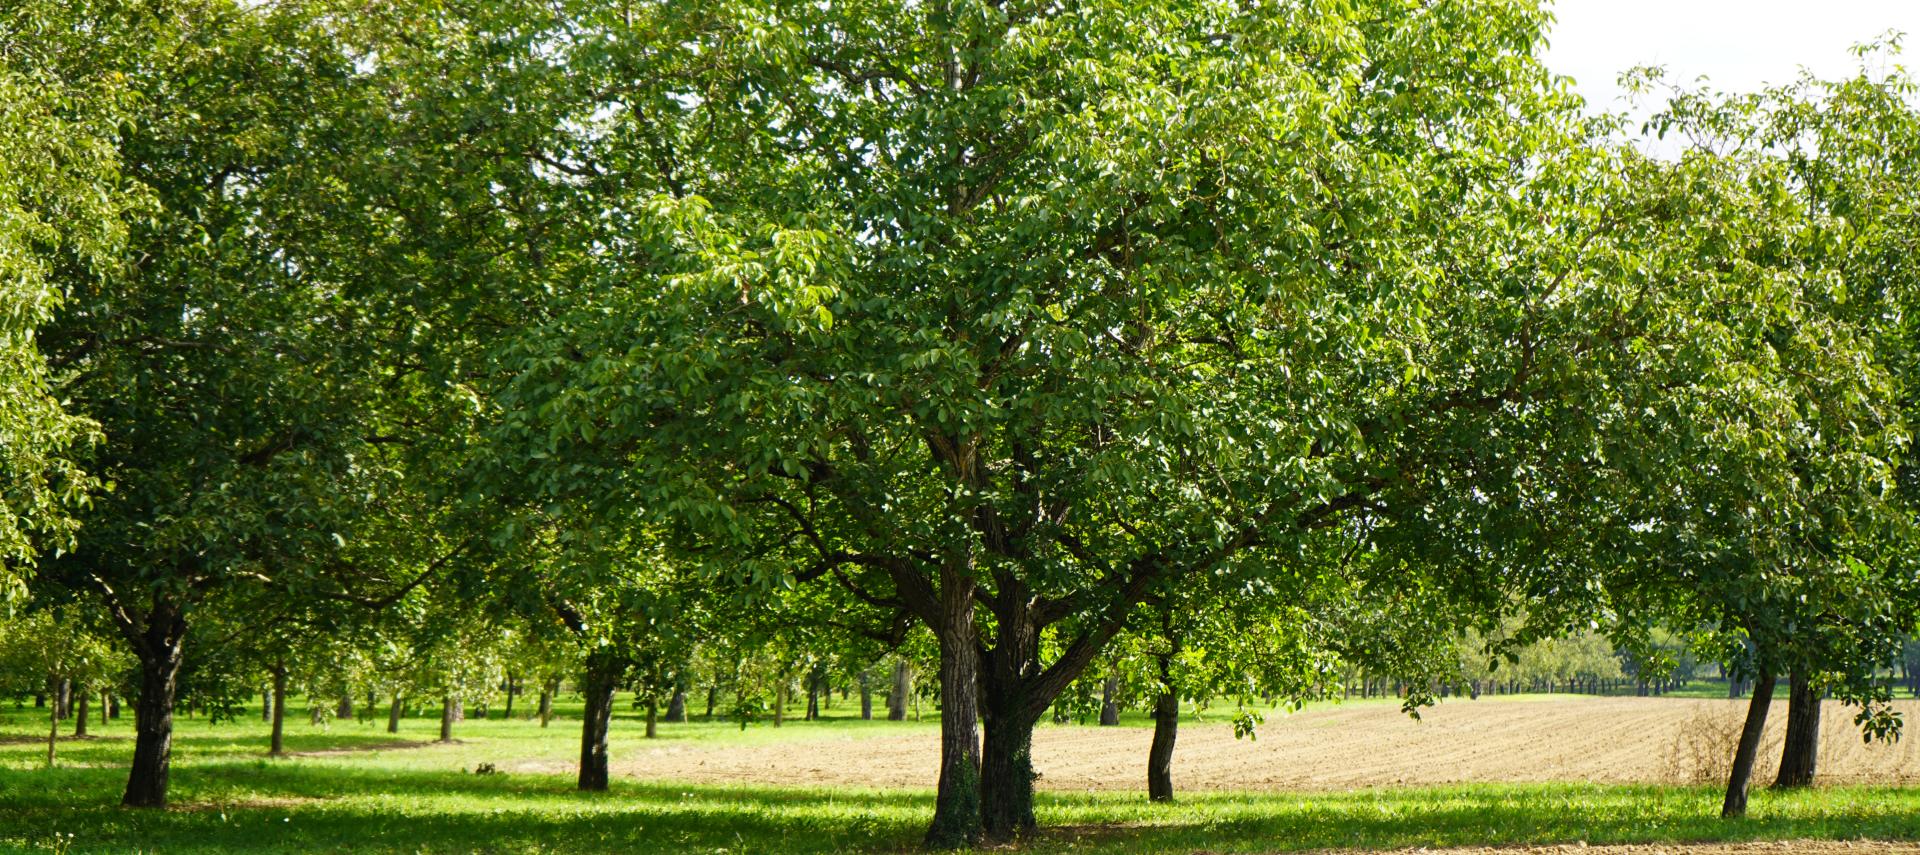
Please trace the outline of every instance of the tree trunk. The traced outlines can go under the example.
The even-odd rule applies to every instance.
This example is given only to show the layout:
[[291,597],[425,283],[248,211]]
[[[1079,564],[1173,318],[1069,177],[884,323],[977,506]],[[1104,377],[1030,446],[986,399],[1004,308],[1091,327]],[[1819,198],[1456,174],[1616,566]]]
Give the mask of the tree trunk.
[[170,603],[156,599],[143,629],[137,632],[121,627],[135,639],[136,654],[140,660],[141,688],[135,709],[136,737],[133,757],[122,806],[161,808],[166,806],[170,767],[173,714],[178,674],[183,658],[183,642],[187,627],[177,608]]
[[56,714],[60,720],[64,720],[71,715],[72,689],[71,681],[63,678],[56,681],[55,700]]
[[542,728],[547,727],[552,717],[552,705],[553,697],[557,689],[557,680],[549,680],[543,687],[538,701],[537,714]]
[[74,708],[75,723],[72,735],[77,738],[83,738],[88,735],[87,726],[87,720],[89,709],[90,695],[84,687],[76,685],[74,695],[75,699]]
[[584,678],[580,687],[585,698],[581,747],[577,788],[586,791],[606,791],[609,785],[607,736],[611,712],[620,672],[619,664],[610,651],[601,648],[588,655]]
[[785,705],[789,689],[789,675],[784,672],[777,677],[776,682],[773,706],[773,716],[772,723],[775,728],[782,727],[784,720]]
[[[953,592],[942,598],[943,620],[936,630],[940,651],[939,680],[942,700],[941,721],[941,766],[937,787],[935,812],[924,841],[928,848],[960,848],[980,842],[982,829],[979,685],[979,664],[971,592]],[[896,664],[893,695],[890,699],[889,720],[904,720],[911,675],[905,662]]]
[[1722,813],[1723,818],[1743,817],[1746,811],[1751,777],[1774,690],[1775,678],[1770,672],[1762,671],[1756,676],[1747,714],[1729,776]]
[[684,723],[687,719],[686,704],[687,696],[684,688],[676,687],[670,698],[664,720],[670,723]]
[[912,691],[912,672],[908,663],[903,660],[896,663],[894,672],[892,689],[888,697],[888,721],[904,721],[907,713],[907,699]]
[[262,722],[271,722],[273,713],[273,707],[270,687],[263,687],[261,692],[262,710]]
[[443,696],[443,704],[440,719],[440,728],[438,741],[442,743],[448,743],[452,741],[452,736],[455,712],[454,699],[450,696]]
[[717,685],[710,685],[706,693],[705,712],[705,719],[710,720],[713,718],[717,700]]
[[107,719],[118,719],[120,716],[120,706],[118,696],[111,694],[106,695],[104,711]]
[[503,720],[511,720],[514,702],[518,687],[516,677],[510,672],[507,676],[505,688],[506,700],[503,715]]
[[343,690],[337,702],[335,713],[336,718],[348,722],[354,718],[354,710],[352,697],[350,691]]
[[872,719],[872,703],[871,674],[870,670],[861,670],[858,680],[861,706],[861,717],[863,721]]
[[287,672],[284,664],[277,663],[272,672],[272,691],[271,706],[272,710],[270,747],[269,756],[280,757],[284,755],[284,710],[286,694],[286,684]]
[[658,704],[655,699],[649,696],[645,704],[645,725],[644,738],[652,739],[657,738]]
[[387,728],[387,733],[398,733],[399,725],[403,711],[403,696],[397,692],[393,696],[390,704]]
[[1800,669],[1790,672],[1789,716],[1783,746],[1783,751],[1774,788],[1783,789],[1810,786],[1814,781],[1816,773],[1821,712],[1821,699],[1808,674]]
[[1119,681],[1117,675],[1109,675],[1104,681],[1102,687],[1102,702],[1099,721],[1100,726],[1117,726],[1119,722],[1119,712],[1116,699]]
[[820,712],[820,686],[815,674],[810,671],[806,677],[807,701],[804,720],[809,721],[818,720]]
[[56,762],[56,744],[60,721],[57,702],[48,709],[48,733],[46,741],[46,767],[53,768]]
[[1154,710],[1155,730],[1150,748],[1147,774],[1149,800],[1156,802],[1171,802],[1174,794],[1171,776],[1171,763],[1178,729],[1179,697],[1172,684],[1169,657],[1162,657],[1160,665],[1163,687],[1156,699]]

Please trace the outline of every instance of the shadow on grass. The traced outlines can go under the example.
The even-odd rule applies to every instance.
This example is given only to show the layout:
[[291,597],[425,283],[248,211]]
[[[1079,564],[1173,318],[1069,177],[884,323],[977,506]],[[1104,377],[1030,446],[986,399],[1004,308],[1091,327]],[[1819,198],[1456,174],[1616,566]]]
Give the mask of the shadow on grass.
[[[824,789],[619,782],[607,793],[577,793],[563,775],[478,775],[419,770],[359,769],[334,765],[235,761],[194,763],[176,770],[175,811],[132,811],[115,807],[123,772],[115,768],[0,769],[0,849],[30,849],[60,833],[76,834],[74,851],[249,852],[281,851],[432,852],[666,851],[795,852],[899,851],[913,848],[932,808],[927,791],[833,791]],[[1047,831],[1021,848],[1029,851],[1242,852],[1577,841],[1618,842],[1823,838],[1913,839],[1920,836],[1920,793],[1888,788],[1826,788],[1790,795],[1756,794],[1753,819],[1729,824],[1714,818],[1715,792],[1703,789],[1549,784],[1307,794],[1199,794],[1169,806],[1152,806],[1126,794],[1042,794],[1039,807]]]

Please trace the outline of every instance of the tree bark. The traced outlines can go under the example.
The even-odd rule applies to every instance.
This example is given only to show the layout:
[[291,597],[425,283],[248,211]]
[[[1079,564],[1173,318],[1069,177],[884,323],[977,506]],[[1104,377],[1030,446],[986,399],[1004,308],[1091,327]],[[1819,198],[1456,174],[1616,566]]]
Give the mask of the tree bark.
[[620,676],[619,664],[611,652],[603,648],[589,654],[581,689],[585,698],[581,747],[577,788],[586,791],[606,791],[609,785],[607,736],[614,696]]
[[861,707],[861,717],[863,721],[872,719],[872,701],[871,674],[870,670],[861,670],[858,681]]
[[48,711],[48,733],[46,741],[46,764],[47,768],[53,768],[56,762],[56,745],[60,719],[58,713],[58,704],[53,704]]
[[272,678],[271,719],[271,732],[269,756],[280,757],[284,755],[284,713],[287,671],[283,663],[277,663],[271,673]]
[[60,720],[64,720],[71,715],[72,687],[72,681],[63,678],[56,681],[55,686],[55,702],[56,714]]
[[645,703],[645,725],[644,738],[652,739],[657,738],[658,702],[649,695]]
[[1809,786],[1814,782],[1816,774],[1821,713],[1821,694],[1813,687],[1810,677],[1805,671],[1795,670],[1790,673],[1789,715],[1777,777],[1773,787],[1778,790]]
[[537,714],[542,728],[547,727],[552,717],[552,703],[554,694],[557,690],[557,680],[549,680],[543,687],[538,701]]
[[[924,841],[929,848],[961,848],[978,844],[982,835],[981,770],[979,694],[979,662],[971,590],[943,596],[941,621],[936,630],[940,655],[939,680],[942,700],[941,723],[941,766],[937,786],[935,812]],[[911,675],[905,662],[896,665],[893,696],[890,700],[889,720],[903,720]]]
[[907,713],[907,700],[912,691],[912,671],[908,663],[903,660],[896,663],[894,672],[892,689],[888,697],[888,711],[887,720],[892,721],[904,721]]
[[717,700],[717,685],[710,685],[706,693],[705,712],[705,718],[710,721],[713,718]]
[[90,695],[84,687],[76,685],[75,690],[74,716],[75,720],[73,736],[77,738],[85,738],[88,734],[87,729],[88,725],[87,720],[89,709]]
[[452,741],[452,735],[455,712],[454,699],[450,696],[443,696],[443,703],[440,720],[440,728],[438,741],[442,743],[448,743]]
[[1162,657],[1160,667],[1163,687],[1156,698],[1153,714],[1155,727],[1149,753],[1147,775],[1149,800],[1155,802],[1171,802],[1174,796],[1171,774],[1171,764],[1178,730],[1179,696],[1172,684],[1169,657]]
[[1723,818],[1743,817],[1746,812],[1751,777],[1774,690],[1775,678],[1770,672],[1761,671],[1754,682],[1747,714],[1730,772],[1722,813]]
[[1102,702],[1099,721],[1100,726],[1117,726],[1119,722],[1119,712],[1116,699],[1118,688],[1118,675],[1110,675],[1105,678],[1102,687]]
[[170,769],[173,711],[187,625],[178,608],[169,602],[157,598],[147,617],[145,627],[138,631],[122,627],[135,641],[136,654],[140,660],[141,688],[135,709],[136,739],[127,786],[122,799],[123,806],[161,808],[166,806]]
[[398,733],[403,710],[403,696],[397,692],[393,696],[390,704],[387,728],[387,733]]
[[685,689],[681,687],[676,687],[670,698],[665,715],[665,721],[672,723],[684,723],[687,719],[686,705],[687,697]]

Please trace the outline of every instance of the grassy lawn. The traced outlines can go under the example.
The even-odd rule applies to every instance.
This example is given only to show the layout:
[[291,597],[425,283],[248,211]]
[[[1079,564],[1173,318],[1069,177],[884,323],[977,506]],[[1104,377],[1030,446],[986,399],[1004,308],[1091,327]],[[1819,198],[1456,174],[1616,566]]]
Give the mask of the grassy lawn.
[[[437,734],[434,718],[407,719],[396,737],[379,725],[337,722],[325,731],[308,725],[301,708],[288,720],[289,751],[330,753],[279,760],[264,759],[266,728],[257,715],[215,726],[202,719],[179,719],[173,780],[174,811],[128,811],[115,807],[131,746],[129,717],[95,728],[97,738],[62,741],[60,767],[43,768],[43,719],[32,708],[0,712],[0,851],[56,851],[55,835],[73,835],[71,852],[801,852],[896,851],[911,849],[932,807],[929,791],[829,791],[797,781],[791,787],[742,787],[617,780],[608,794],[580,794],[562,774],[472,774],[476,764],[505,757],[569,762],[577,753],[577,719],[558,718],[548,730],[528,721],[467,721],[456,728],[457,745],[422,745]],[[1039,811],[1048,833],[1025,848],[1038,852],[1263,852],[1342,847],[1400,847],[1470,843],[1679,841],[1802,838],[1920,839],[1920,789],[1828,788],[1787,796],[1758,793],[1750,819],[1732,824],[1716,820],[1718,793],[1705,789],[1569,785],[1487,785],[1332,793],[1202,794],[1169,806],[1151,806],[1134,794],[1042,794]],[[927,721],[895,723],[835,719],[739,729],[725,722],[662,725],[660,740],[699,743],[785,742],[804,752],[809,740],[870,733],[924,732],[931,740],[937,724]],[[612,749],[616,756],[640,743],[638,723],[622,702]]]

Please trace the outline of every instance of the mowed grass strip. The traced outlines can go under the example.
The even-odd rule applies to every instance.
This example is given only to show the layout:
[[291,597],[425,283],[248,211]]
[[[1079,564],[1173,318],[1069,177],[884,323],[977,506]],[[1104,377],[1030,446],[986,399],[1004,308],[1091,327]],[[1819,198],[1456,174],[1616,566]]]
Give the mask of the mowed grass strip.
[[[834,790],[808,786],[735,786],[616,780],[610,793],[579,794],[566,774],[472,774],[473,767],[503,756],[562,759],[577,751],[577,718],[559,718],[547,729],[523,720],[463,721],[452,745],[433,745],[434,720],[410,718],[395,737],[376,726],[337,722],[327,731],[307,726],[303,709],[290,710],[289,750],[321,753],[278,760],[263,758],[266,728],[256,714],[229,723],[180,718],[171,811],[128,811],[116,806],[131,745],[127,718],[92,728],[98,738],[61,741],[61,767],[45,770],[42,745],[33,741],[37,710],[0,714],[0,851],[45,852],[72,834],[71,852],[882,852],[912,850],[932,807],[928,790]],[[1719,793],[1711,788],[1566,784],[1457,785],[1325,793],[1212,793],[1187,795],[1174,805],[1150,805],[1133,793],[1041,793],[1038,807],[1045,834],[1020,848],[1036,852],[1253,852],[1566,842],[1612,843],[1824,839],[1920,840],[1920,790],[1879,787],[1825,787],[1793,794],[1758,793],[1750,819],[1729,823],[1716,819]],[[789,741],[796,751],[819,750],[816,741],[869,733],[933,732],[932,721],[897,723],[831,720],[742,730],[723,722],[662,726],[662,740],[688,747]],[[615,725],[615,752],[641,744],[631,717]]]

